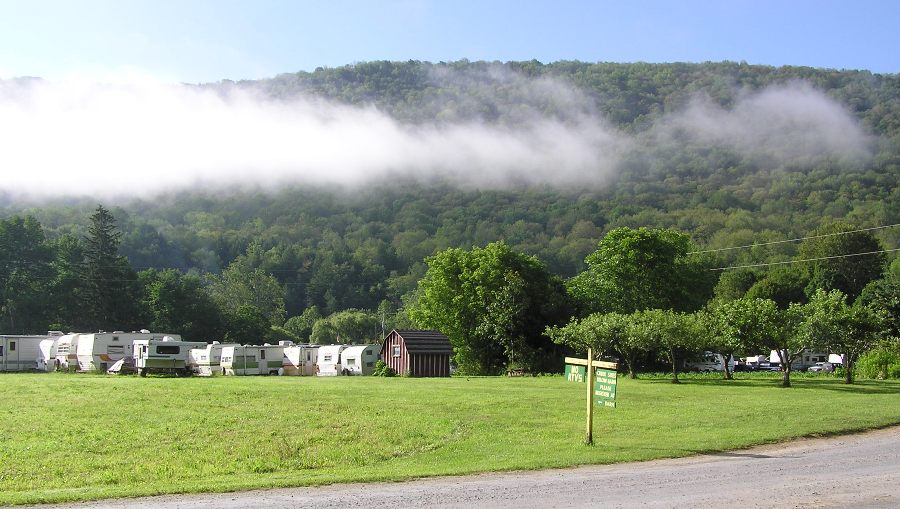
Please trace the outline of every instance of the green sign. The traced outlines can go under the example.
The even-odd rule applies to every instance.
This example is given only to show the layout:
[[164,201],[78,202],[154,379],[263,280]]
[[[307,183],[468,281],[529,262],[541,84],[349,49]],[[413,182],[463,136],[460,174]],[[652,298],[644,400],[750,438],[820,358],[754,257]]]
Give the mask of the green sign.
[[565,379],[574,382],[585,383],[587,378],[587,370],[586,366],[570,365],[567,364],[565,367]]
[[617,372],[612,370],[597,368],[595,372],[594,397],[595,405],[615,408],[615,404],[617,380]]

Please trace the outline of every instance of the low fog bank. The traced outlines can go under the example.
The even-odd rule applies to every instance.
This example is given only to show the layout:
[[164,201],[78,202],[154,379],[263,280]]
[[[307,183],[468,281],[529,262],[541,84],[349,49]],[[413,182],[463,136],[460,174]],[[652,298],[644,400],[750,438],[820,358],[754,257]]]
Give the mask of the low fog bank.
[[[355,187],[394,178],[435,179],[484,188],[501,188],[511,185],[546,184],[567,188],[604,186],[610,182],[624,156],[656,144],[685,143],[724,147],[767,165],[809,164],[823,157],[870,158],[869,139],[853,116],[837,102],[805,83],[793,82],[739,95],[732,107],[726,109],[699,93],[680,111],[665,114],[640,134],[627,134],[615,128],[598,113],[591,99],[568,83],[546,77],[532,80],[507,72],[476,77],[493,85],[516,81],[521,96],[512,122],[491,122],[484,119],[404,123],[371,106],[349,106],[306,95],[278,101],[250,88],[223,89],[164,84],[148,80],[111,84],[71,81],[13,80],[0,82],[0,165],[4,170],[0,194],[35,198],[86,195],[102,198],[149,196],[187,188],[222,189],[245,186],[273,189],[286,184],[304,183]],[[434,79],[457,80],[474,78],[450,73]],[[497,98],[496,108],[510,108],[510,97]],[[553,104],[552,114],[542,111],[540,104]],[[479,108],[492,98],[479,97]]]

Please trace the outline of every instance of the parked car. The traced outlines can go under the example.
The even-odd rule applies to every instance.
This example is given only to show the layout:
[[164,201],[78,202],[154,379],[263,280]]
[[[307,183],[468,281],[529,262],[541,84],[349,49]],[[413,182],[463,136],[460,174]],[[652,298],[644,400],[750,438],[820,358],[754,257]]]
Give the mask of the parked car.
[[827,362],[817,362],[816,364],[808,368],[808,371],[813,372],[834,372],[834,364]]

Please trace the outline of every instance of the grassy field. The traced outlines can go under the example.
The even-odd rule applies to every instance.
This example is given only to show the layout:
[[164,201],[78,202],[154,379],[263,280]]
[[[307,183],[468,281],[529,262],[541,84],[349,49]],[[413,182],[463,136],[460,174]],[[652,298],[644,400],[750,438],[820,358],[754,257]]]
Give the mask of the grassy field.
[[35,503],[182,492],[218,491],[355,481],[394,480],[414,477],[516,469],[532,469],[674,457],[777,441],[793,437],[842,432],[900,423],[900,382],[862,382],[849,387],[829,377],[797,378],[792,389],[780,389],[777,377],[754,377],[727,382],[711,377],[698,377],[673,386],[667,379],[620,380],[617,409],[597,408],[594,447],[582,446],[584,422],[584,386],[555,377],[419,379],[254,377],[200,378],[152,378],[50,374],[0,375],[0,385],[8,396],[0,411],[0,504]]

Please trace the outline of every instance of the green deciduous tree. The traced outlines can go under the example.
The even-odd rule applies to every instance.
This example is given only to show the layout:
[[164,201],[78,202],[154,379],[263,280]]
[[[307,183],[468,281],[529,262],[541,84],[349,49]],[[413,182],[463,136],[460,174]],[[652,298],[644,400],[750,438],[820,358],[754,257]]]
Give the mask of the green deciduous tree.
[[311,342],[320,344],[339,343],[350,343],[359,344],[376,342],[380,333],[380,322],[372,313],[362,310],[350,309],[344,311],[340,311],[318,320],[314,323],[310,338]]
[[550,273],[536,258],[515,252],[501,241],[482,248],[474,248],[470,251],[449,249],[427,259],[428,269],[425,276],[419,283],[418,293],[409,314],[420,327],[437,329],[447,335],[453,345],[455,360],[460,372],[468,374],[488,374],[501,372],[506,366],[520,366],[532,371],[558,369],[554,345],[543,333],[547,326],[561,323],[569,314],[565,291],[561,281]]
[[568,289],[585,314],[596,312],[611,312],[628,313],[649,309],[673,309],[681,311],[693,311],[699,308],[710,298],[717,275],[707,270],[705,259],[700,256],[687,254],[692,250],[689,238],[685,234],[672,230],[643,228],[618,228],[611,231],[600,241],[597,250],[585,259],[588,269],[568,281]]
[[173,269],[160,270],[148,269],[137,274],[144,287],[144,304],[150,315],[150,327],[152,331],[176,333],[191,341],[205,341],[222,340],[225,330],[224,320],[219,309],[205,289],[200,278],[193,274],[184,275]]
[[35,218],[14,216],[0,221],[0,308],[3,318],[0,322],[0,330],[13,334],[34,334],[47,330],[47,319],[52,303],[46,297],[52,273],[52,254],[44,235],[41,225]]
[[781,309],[786,309],[793,303],[804,303],[808,301],[808,297],[805,292],[806,288],[809,283],[809,277],[802,271],[794,267],[779,267],[772,269],[750,287],[745,296],[751,298],[769,299],[775,301]]
[[251,306],[257,309],[270,325],[283,325],[285,317],[284,289],[272,275],[259,268],[247,271],[240,264],[232,264],[219,276],[211,276],[208,281],[210,294],[224,314],[234,314],[243,306]]
[[801,333],[808,344],[823,351],[841,353],[844,359],[845,383],[852,384],[854,379],[854,365],[861,354],[876,345],[884,332],[885,326],[882,315],[864,305],[848,305],[846,296],[839,290],[826,291],[820,290],[810,299],[801,328]]
[[303,311],[300,315],[289,318],[282,327],[294,338],[295,342],[304,342],[309,341],[315,322],[323,318],[317,306],[310,306]]
[[686,356],[699,350],[701,343],[700,328],[695,315],[667,310],[652,309],[637,312],[632,315],[643,331],[648,343],[654,346],[662,359],[668,362],[672,370],[672,383],[680,383],[678,377],[679,368]]
[[225,342],[234,343],[256,345],[267,343],[271,335],[271,325],[268,318],[260,309],[255,306],[247,304],[243,304],[236,309],[225,314],[226,331],[224,339]]
[[803,318],[804,310],[803,305],[793,304],[782,310],[773,300],[746,297],[715,307],[711,313],[718,324],[717,334],[721,335],[722,341],[730,343],[735,347],[746,352],[762,350],[775,350],[780,360],[783,372],[782,384],[785,388],[790,386],[791,365],[802,353],[809,343],[799,334],[799,326]]
[[894,259],[882,278],[871,282],[864,288],[859,298],[859,303],[868,306],[884,315],[888,335],[900,338],[900,257]]
[[[816,229],[812,234],[818,237],[804,240],[800,247],[800,254],[803,259],[828,258],[810,262],[810,279],[807,289],[807,295],[813,295],[817,289],[829,290],[839,290],[845,294],[851,302],[855,300],[867,284],[881,276],[885,261],[885,254],[875,252],[883,250],[881,243],[869,232],[853,231],[860,229],[848,223],[835,222]],[[874,253],[860,256],[842,256],[861,253]]]

